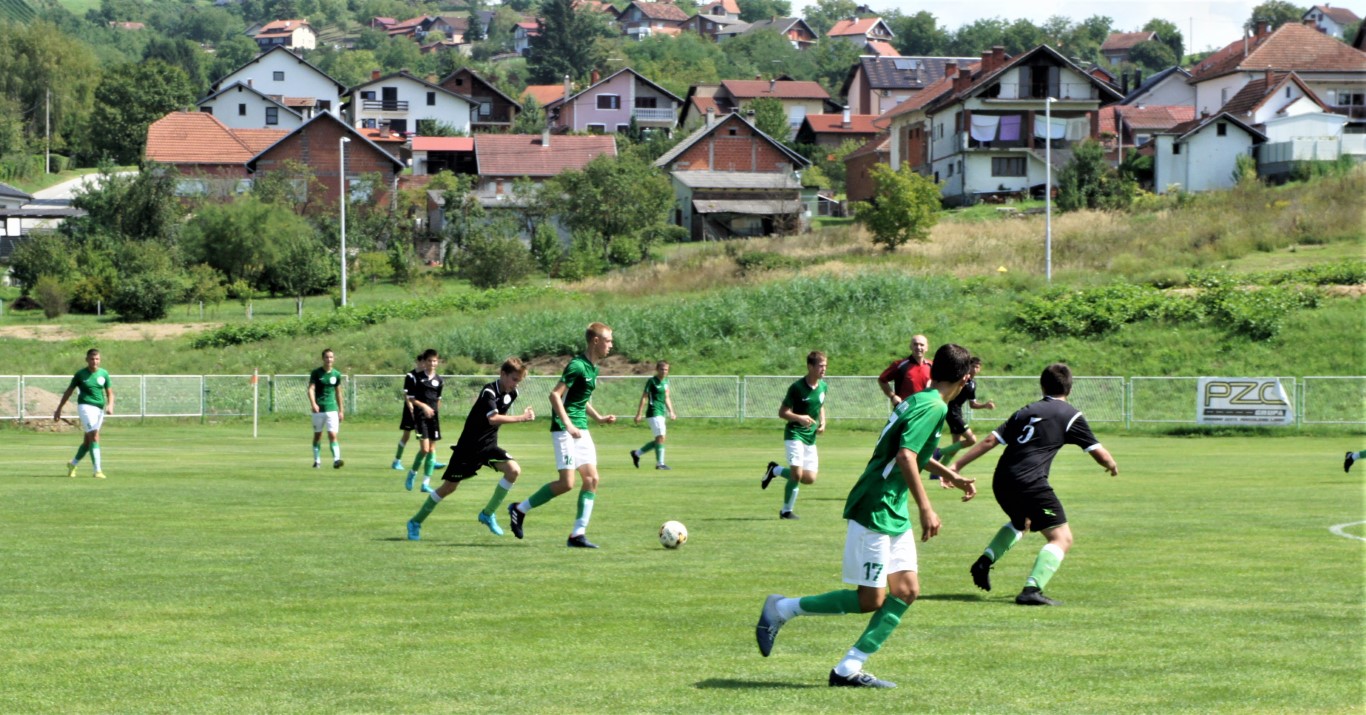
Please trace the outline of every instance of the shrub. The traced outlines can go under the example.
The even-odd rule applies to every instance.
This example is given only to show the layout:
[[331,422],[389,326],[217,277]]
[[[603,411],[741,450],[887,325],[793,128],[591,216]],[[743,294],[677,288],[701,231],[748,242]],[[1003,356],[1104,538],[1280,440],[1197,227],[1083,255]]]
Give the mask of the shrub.
[[1013,320],[1014,326],[1032,336],[1040,339],[1065,336],[1087,337],[1103,335],[1116,330],[1124,324],[1147,319],[1182,316],[1186,313],[1178,298],[1168,297],[1155,288],[1130,284],[1114,284],[1082,291],[1052,290],[1038,297],[1025,299],[1019,306]]
[[531,239],[530,252],[540,270],[549,275],[553,275],[557,265],[565,253],[557,229],[548,222],[544,222],[537,226]]
[[118,313],[121,320],[130,321],[149,321],[158,320],[166,316],[175,298],[183,293],[182,281],[175,275],[169,272],[152,271],[122,278],[115,290],[110,302],[110,307]]
[[358,274],[360,279],[373,283],[393,277],[395,272],[389,256],[385,253],[379,252],[363,252],[356,257],[354,274]]
[[738,273],[743,276],[771,270],[797,270],[803,265],[803,261],[797,258],[767,251],[753,250],[748,251],[738,248],[738,244],[727,244],[727,253],[735,262],[738,268]]
[[68,309],[70,296],[69,292],[60,279],[46,274],[38,277],[33,286],[34,297],[42,307],[45,317],[51,319],[66,314]]
[[524,279],[533,269],[532,257],[528,250],[516,236],[504,231],[493,230],[481,232],[467,239],[460,256],[459,275],[467,280],[475,287],[485,289],[495,288]]

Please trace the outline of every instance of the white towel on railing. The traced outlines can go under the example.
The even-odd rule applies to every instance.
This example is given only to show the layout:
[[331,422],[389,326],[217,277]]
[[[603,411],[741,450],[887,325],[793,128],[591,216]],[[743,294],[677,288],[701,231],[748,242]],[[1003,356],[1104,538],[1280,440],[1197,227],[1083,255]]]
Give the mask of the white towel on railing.
[[1001,117],[994,115],[972,115],[970,133],[972,139],[982,142],[991,141],[996,138],[997,129],[1000,122]]
[[1052,119],[1051,124],[1043,117],[1036,116],[1034,127],[1034,136],[1039,138],[1062,139],[1066,138],[1067,119],[1058,118]]

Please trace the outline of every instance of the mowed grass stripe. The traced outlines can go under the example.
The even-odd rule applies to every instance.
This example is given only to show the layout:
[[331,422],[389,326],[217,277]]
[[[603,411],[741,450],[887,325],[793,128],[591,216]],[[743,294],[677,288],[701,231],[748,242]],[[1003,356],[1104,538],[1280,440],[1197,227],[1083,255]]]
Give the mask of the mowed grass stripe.
[[[604,481],[589,534],[605,548],[588,554],[563,547],[574,513],[573,497],[562,497],[529,515],[525,541],[493,537],[473,519],[496,483],[491,471],[467,482],[428,519],[421,542],[406,542],[402,527],[424,497],[401,489],[402,473],[389,468],[398,431],[386,423],[345,423],[341,431],[346,468],[312,470],[308,424],[265,423],[257,441],[246,424],[115,423],[102,438],[108,481],[63,476],[78,437],[6,430],[0,444],[0,501],[5,531],[0,588],[0,710],[7,712],[845,712],[856,709],[939,712],[1352,712],[1363,703],[1363,543],[1329,533],[1329,526],[1364,519],[1362,476],[1340,470],[1343,439],[1309,437],[1188,439],[1101,433],[1123,470],[1112,480],[1077,449],[1062,452],[1053,472],[1078,542],[1048,589],[1065,607],[1026,610],[1011,603],[1043,541],[1031,534],[997,566],[990,595],[973,588],[966,569],[1004,519],[987,490],[970,504],[930,484],[944,533],[920,547],[922,598],[868,669],[903,686],[893,693],[852,693],[825,688],[824,675],[864,628],[865,616],[799,619],[785,627],[771,659],[759,658],[751,634],[766,593],[812,594],[839,588],[843,499],[876,437],[871,425],[836,424],[821,440],[822,478],[801,491],[798,523],[777,520],[781,486],[757,489],[762,464],[782,456],[781,436],[773,421],[738,426],[673,424],[668,445],[672,473],[632,469],[626,451],[648,440],[648,430],[624,425],[594,429]],[[546,423],[505,428],[503,442],[526,470],[509,500],[524,498],[553,475]],[[691,541],[677,552],[661,549],[654,534],[670,517],[688,524]],[[988,484],[994,454],[968,471]]]

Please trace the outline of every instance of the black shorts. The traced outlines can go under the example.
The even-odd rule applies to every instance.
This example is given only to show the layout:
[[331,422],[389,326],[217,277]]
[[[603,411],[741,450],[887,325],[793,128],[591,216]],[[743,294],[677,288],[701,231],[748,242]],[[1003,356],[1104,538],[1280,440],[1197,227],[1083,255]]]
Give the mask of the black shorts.
[[1030,531],[1040,531],[1067,523],[1065,512],[1060,501],[1049,484],[1045,481],[1039,484],[1022,488],[1013,484],[993,484],[993,491],[997,502],[1009,518],[1012,526],[1019,531],[1025,531],[1026,519]]
[[425,439],[433,441],[437,441],[441,440],[439,418],[439,413],[436,413],[429,417],[419,414],[414,415],[413,422],[413,429],[415,434],[421,439]]
[[462,450],[458,444],[452,448],[453,454],[441,478],[445,481],[457,482],[472,477],[482,467],[487,466],[494,469],[497,463],[510,461],[512,457],[503,449],[496,445],[476,450]]
[[405,404],[401,416],[399,428],[402,431],[410,431],[414,429],[413,415],[411,409]]
[[968,428],[962,416],[961,412],[956,413],[951,411],[946,415],[945,422],[952,435],[961,435],[967,432]]

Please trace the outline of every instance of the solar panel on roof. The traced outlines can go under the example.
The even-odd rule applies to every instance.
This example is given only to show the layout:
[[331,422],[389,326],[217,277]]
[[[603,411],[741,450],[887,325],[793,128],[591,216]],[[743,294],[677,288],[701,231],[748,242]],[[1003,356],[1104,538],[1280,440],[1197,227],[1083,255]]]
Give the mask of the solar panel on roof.
[[909,70],[914,68],[914,65],[912,61],[908,59],[894,59],[893,62],[894,67],[899,70]]

